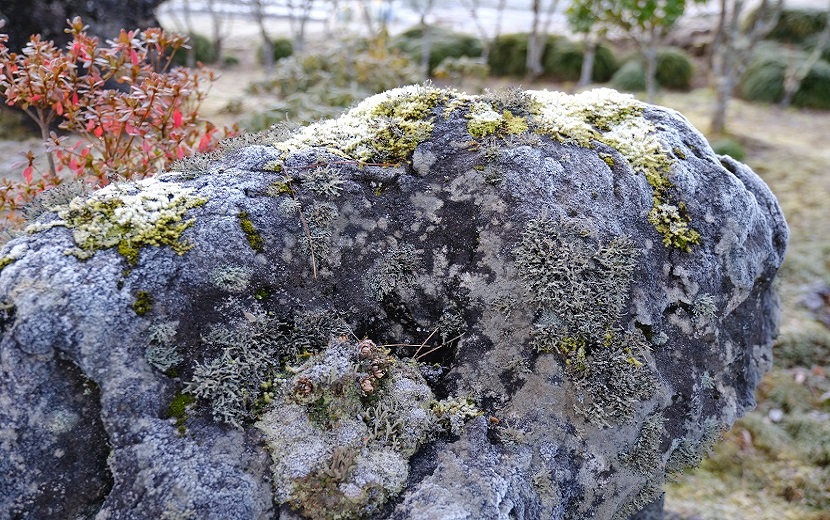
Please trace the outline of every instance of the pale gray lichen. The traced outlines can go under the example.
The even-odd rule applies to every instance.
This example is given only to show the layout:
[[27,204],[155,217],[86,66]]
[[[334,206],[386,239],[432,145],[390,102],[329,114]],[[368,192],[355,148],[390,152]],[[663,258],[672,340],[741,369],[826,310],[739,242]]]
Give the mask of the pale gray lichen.
[[145,357],[148,362],[160,371],[165,372],[178,365],[183,361],[183,357],[179,352],[174,342],[179,324],[177,321],[155,323],[148,328],[148,344],[145,350]]
[[303,172],[300,176],[300,181],[303,188],[321,196],[329,198],[335,197],[341,193],[344,181],[339,172],[328,166],[320,166]]
[[530,301],[541,311],[542,317],[537,323],[536,335],[541,341],[536,347],[542,351],[563,350],[557,346],[557,335],[560,342],[576,337],[598,344],[604,341],[607,332],[617,324],[628,301],[631,282],[639,251],[631,240],[625,237],[615,237],[603,244],[586,231],[568,223],[558,223],[542,216],[529,222],[515,251],[517,269],[524,289]]
[[332,337],[338,337],[349,333],[349,327],[336,312],[327,310],[300,312],[287,321],[255,307],[242,312],[244,318],[234,325],[221,325],[213,327],[202,337],[203,349],[218,352],[216,356],[194,364],[192,379],[185,386],[184,392],[204,400],[210,404],[214,419],[240,427],[248,422],[256,420],[264,405],[269,402],[273,394],[271,387],[275,378],[286,365],[323,349]]
[[409,287],[414,283],[416,271],[421,268],[420,254],[412,245],[405,244],[389,250],[375,260],[373,265],[366,274],[364,278],[364,284],[366,295],[380,302],[387,296],[399,289]]
[[658,471],[661,461],[661,453],[660,446],[665,429],[664,427],[665,417],[661,414],[655,414],[646,419],[641,428],[640,433],[633,447],[621,456],[621,460],[628,466],[634,469],[643,475],[650,476]]
[[365,517],[403,489],[408,475],[408,459],[435,431],[436,419],[428,407],[434,396],[415,366],[395,358],[366,340],[357,344],[339,340],[331,343],[325,351],[313,356],[292,371],[291,376],[277,380],[274,401],[256,425],[264,434],[274,461],[272,468],[278,501],[287,504],[304,515],[316,519]]
[[242,293],[248,289],[250,284],[252,274],[250,269],[241,266],[225,265],[211,270],[210,275],[210,280],[212,284],[220,290],[236,294]]
[[693,317],[697,322],[707,321],[715,318],[717,314],[717,306],[713,295],[706,293],[701,293],[695,300],[692,310]]

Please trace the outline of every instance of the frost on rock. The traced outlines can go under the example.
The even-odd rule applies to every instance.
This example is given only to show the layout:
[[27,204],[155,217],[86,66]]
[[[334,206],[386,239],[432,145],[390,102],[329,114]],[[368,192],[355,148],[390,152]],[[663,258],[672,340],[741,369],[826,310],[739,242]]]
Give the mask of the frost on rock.
[[76,197],[67,203],[47,208],[57,214],[57,219],[35,223],[27,227],[27,232],[34,233],[60,226],[72,229],[76,247],[66,252],[82,259],[90,258],[98,250],[116,247],[132,264],[137,261],[139,248],[143,246],[168,246],[181,255],[191,246],[180,240],[181,233],[195,222],[191,219],[184,220],[186,212],[205,203],[206,199],[194,196],[194,188],[186,188],[176,183],[164,182],[152,178],[139,181],[128,187],[112,184],[95,192],[89,197]]
[[426,85],[403,87],[367,99],[342,116],[280,136],[277,130],[239,139],[214,156],[191,160],[187,169],[144,181],[42,198],[35,222],[0,253],[0,518],[72,517],[249,519],[253,518],[370,519],[480,518],[625,520],[658,497],[667,475],[700,462],[720,433],[754,405],[754,389],[770,364],[777,308],[772,284],[786,249],[788,229],[773,194],[747,166],[713,153],[705,139],[680,114],[604,88],[580,94],[511,90],[474,96]]

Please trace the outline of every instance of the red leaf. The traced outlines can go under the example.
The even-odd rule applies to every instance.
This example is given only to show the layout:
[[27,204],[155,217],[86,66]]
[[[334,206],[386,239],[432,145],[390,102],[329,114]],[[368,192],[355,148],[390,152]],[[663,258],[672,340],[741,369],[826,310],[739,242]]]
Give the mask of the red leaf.
[[212,142],[211,134],[207,132],[200,140],[198,146],[198,152],[203,153],[208,152]]
[[100,125],[94,128],[94,135],[99,138],[101,138],[103,134],[103,129]]
[[43,97],[39,94],[35,94],[37,95],[32,96],[29,101],[33,103],[37,101]]
[[79,104],[79,100],[77,92],[73,92],[72,100],[72,104],[76,106]]
[[174,128],[178,128],[182,126],[182,116],[181,112],[177,109],[176,109],[173,114],[173,118]]
[[133,49],[131,49],[130,52],[130,57],[132,65],[136,66],[139,62],[139,57],[137,52]]
[[33,167],[30,165],[24,169],[22,175],[28,185],[32,182],[33,171]]
[[59,100],[55,105],[54,107],[55,111],[59,116],[63,115],[64,109],[62,104]]

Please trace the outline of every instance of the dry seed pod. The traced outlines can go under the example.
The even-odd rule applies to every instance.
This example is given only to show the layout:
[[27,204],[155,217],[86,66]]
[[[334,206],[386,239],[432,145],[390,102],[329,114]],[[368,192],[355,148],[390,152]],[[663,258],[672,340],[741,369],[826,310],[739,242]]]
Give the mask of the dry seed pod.
[[358,350],[360,359],[367,359],[372,357],[377,351],[377,346],[372,340],[368,339],[363,339],[358,345]]
[[375,389],[374,383],[375,379],[370,376],[366,376],[361,379],[359,384],[362,391],[366,394],[372,394]]
[[370,371],[374,378],[379,379],[383,378],[386,373],[385,368],[382,363],[376,362],[371,363],[373,364],[370,367]]
[[314,384],[308,377],[303,377],[299,378],[295,384],[293,391],[296,396],[304,397],[310,395],[314,390]]

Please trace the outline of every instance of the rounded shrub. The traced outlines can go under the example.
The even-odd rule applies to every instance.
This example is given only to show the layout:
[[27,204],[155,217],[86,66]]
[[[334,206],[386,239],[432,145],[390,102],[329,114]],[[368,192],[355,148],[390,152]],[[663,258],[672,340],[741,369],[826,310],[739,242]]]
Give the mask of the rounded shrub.
[[[553,38],[549,39],[549,44],[544,57],[544,68],[547,75],[554,79],[562,81],[577,81],[580,76],[585,53],[583,44],[562,38]],[[618,68],[617,60],[612,50],[603,45],[597,47],[592,70],[592,81],[600,83],[608,82]]]
[[526,71],[528,36],[526,33],[509,34],[501,35],[495,39],[487,61],[492,73],[497,76],[523,76]]
[[[784,80],[789,68],[800,65],[808,57],[805,52],[792,50],[777,44],[772,44],[768,42],[758,48],[740,81],[739,95],[746,100],[771,103],[780,101],[784,93]],[[793,106],[830,110],[830,65],[827,61],[819,60],[812,67],[793,98]]]
[[[827,12],[820,9],[801,8],[797,9],[783,9],[776,24],[766,38],[792,43],[798,43],[803,41],[810,36],[821,32],[826,22]],[[757,16],[757,12],[753,12],[748,19],[751,23]]]
[[274,62],[278,61],[283,58],[293,55],[294,50],[293,45],[291,39],[285,38],[278,38],[272,41],[273,55]]
[[793,97],[793,105],[806,108],[811,108],[827,110],[830,109],[830,63],[820,60],[814,64],[802,83],[800,88]]
[[[195,61],[207,64],[215,63],[218,58],[215,53],[215,48],[212,41],[203,35],[197,33],[193,33],[189,35],[187,43],[195,54]],[[183,66],[187,65],[187,59],[190,49],[179,49],[174,55],[172,61],[174,65]]]
[[631,60],[624,63],[616,72],[612,77],[610,82],[612,87],[620,91],[637,92],[644,91],[646,87],[645,82],[645,74],[642,63],[638,60]]
[[[812,52],[818,44],[820,39],[820,35],[812,35],[805,39],[802,43],[802,48],[808,52]],[[830,62],[830,41],[824,47],[821,52],[821,59]]]
[[[482,46],[480,41],[477,37],[462,33],[458,33],[445,28],[432,26],[430,30],[430,56],[429,65],[430,73],[442,62],[447,58],[478,57],[482,52]],[[420,63],[424,33],[420,26],[411,28],[392,39],[392,47],[404,53],[416,63]]]
[[657,51],[656,60],[656,80],[661,87],[674,90],[689,90],[694,76],[694,67],[690,56],[682,50],[675,48],[664,48]]
[[719,155],[729,155],[734,159],[740,161],[744,160],[746,156],[746,152],[741,144],[731,139],[721,139],[710,142],[710,146],[714,152]]
[[738,93],[745,100],[772,103],[778,101],[783,94],[783,83],[788,64],[794,62],[798,59],[797,52],[787,48],[775,42],[761,42],[756,48],[744,73],[740,79]]
[[[277,38],[272,41],[272,50],[273,62],[275,63],[282,59],[293,55],[293,44],[291,39],[285,38]],[[263,54],[264,45],[258,48],[257,53],[257,60],[259,63],[263,63]]]

